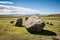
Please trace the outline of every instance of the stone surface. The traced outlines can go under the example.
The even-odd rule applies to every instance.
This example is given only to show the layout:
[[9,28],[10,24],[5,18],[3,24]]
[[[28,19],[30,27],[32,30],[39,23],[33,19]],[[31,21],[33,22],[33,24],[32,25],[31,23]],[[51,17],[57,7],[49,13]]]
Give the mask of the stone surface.
[[27,17],[24,19],[27,20],[29,18]]
[[22,19],[23,18],[18,18],[13,24],[13,25],[21,27],[23,22]]
[[25,25],[26,29],[30,32],[37,32],[43,30],[43,29],[45,25],[44,21],[42,20],[37,16],[30,16],[26,21]]

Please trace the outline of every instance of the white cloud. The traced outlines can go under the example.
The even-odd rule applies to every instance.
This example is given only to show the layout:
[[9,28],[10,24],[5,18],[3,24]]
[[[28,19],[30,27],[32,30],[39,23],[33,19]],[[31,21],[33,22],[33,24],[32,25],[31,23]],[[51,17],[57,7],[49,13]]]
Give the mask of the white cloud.
[[13,4],[13,2],[5,1],[0,1],[0,4]]
[[31,14],[40,13],[40,10],[30,9],[30,8],[18,7],[12,6],[0,5],[0,14],[13,14],[11,13],[20,14],[28,14],[33,13]]

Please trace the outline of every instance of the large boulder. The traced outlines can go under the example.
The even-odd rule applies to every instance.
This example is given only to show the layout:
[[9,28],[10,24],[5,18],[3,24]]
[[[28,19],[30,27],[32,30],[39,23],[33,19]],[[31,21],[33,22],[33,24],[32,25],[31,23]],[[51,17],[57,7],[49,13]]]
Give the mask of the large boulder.
[[13,24],[14,26],[18,26],[21,27],[23,22],[22,19],[23,18],[18,18]]
[[37,16],[33,16],[29,17],[26,21],[25,25],[26,29],[30,32],[38,32],[42,30],[43,30],[43,29],[45,25],[44,21],[42,20]]

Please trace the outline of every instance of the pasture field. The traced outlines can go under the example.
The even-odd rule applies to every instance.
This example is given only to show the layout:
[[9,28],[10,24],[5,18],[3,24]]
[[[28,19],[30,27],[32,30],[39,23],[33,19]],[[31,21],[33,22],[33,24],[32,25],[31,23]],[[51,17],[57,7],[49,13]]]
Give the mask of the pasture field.
[[[30,33],[24,28],[26,27],[19,27],[15,26],[10,23],[8,23],[12,20],[15,20],[20,17],[7,17],[9,16],[5,17],[1,16],[0,19],[0,40],[57,40],[55,37],[59,35],[60,35],[60,17],[54,17],[56,16],[48,17],[40,17],[41,19],[45,21],[46,26],[45,27],[43,31],[44,32],[34,33]],[[25,25],[25,17],[21,17],[23,18],[23,25]],[[46,24],[48,22],[52,22],[53,25]]]

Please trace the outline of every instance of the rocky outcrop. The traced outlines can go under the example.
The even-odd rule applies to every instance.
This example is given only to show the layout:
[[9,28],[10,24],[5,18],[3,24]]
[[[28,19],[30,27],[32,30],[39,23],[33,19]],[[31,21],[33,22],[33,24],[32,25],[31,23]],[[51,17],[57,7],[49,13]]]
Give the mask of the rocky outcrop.
[[37,16],[32,16],[30,17],[26,20],[25,27],[29,32],[37,32],[43,30],[43,29],[45,25],[44,21],[42,20]]

